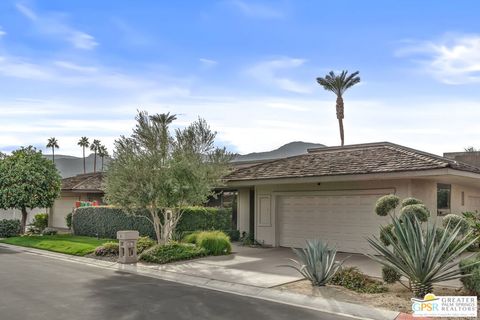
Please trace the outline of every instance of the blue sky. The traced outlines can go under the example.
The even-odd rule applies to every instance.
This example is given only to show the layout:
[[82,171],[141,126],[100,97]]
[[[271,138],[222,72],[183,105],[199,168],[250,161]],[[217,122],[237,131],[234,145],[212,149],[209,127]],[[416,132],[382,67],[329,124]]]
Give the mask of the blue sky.
[[345,94],[345,127],[347,144],[387,140],[439,154],[445,151],[457,151],[472,145],[480,148],[480,28],[478,21],[479,3],[475,1],[258,1],[236,0],[214,1],[19,1],[0,1],[0,150],[8,151],[21,145],[33,145],[43,148],[48,137],[55,136],[60,142],[60,153],[80,155],[82,150],[75,145],[80,135],[101,139],[109,148],[118,136],[131,133],[136,109],[157,113],[170,111],[179,115],[178,126],[183,126],[199,117],[205,118],[218,133],[218,144],[240,153],[269,150],[294,140],[337,145],[339,141],[334,96],[317,85],[314,79],[332,70],[360,70],[362,82]]

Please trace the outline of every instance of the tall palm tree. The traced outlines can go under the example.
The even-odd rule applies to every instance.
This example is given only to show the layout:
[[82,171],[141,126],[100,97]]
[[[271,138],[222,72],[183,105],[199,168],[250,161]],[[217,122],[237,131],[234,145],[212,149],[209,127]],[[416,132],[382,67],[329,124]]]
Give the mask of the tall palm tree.
[[326,90],[333,92],[337,96],[336,103],[336,113],[339,124],[341,141],[341,146],[344,146],[344,129],[343,125],[344,113],[344,108],[343,95],[345,91],[356,84],[360,82],[359,71],[357,71],[349,75],[348,76],[348,71],[344,70],[337,76],[332,70],[324,77],[326,78],[319,77],[315,80]]
[[55,154],[54,150],[59,148],[58,141],[55,137],[52,137],[48,139],[48,142],[46,146],[47,148],[51,148],[52,150],[52,160],[55,164]]
[[100,140],[94,139],[92,144],[90,146],[90,150],[94,152],[94,174],[96,171],[96,166],[97,154],[100,148],[101,144]]
[[83,148],[83,161],[84,175],[86,172],[86,165],[85,152],[85,148],[88,148],[89,146],[89,141],[87,137],[81,137],[77,144],[81,147]]
[[109,156],[107,148],[103,145],[101,145],[98,151],[98,155],[100,156],[101,160],[101,170],[103,173],[104,169],[104,158]]

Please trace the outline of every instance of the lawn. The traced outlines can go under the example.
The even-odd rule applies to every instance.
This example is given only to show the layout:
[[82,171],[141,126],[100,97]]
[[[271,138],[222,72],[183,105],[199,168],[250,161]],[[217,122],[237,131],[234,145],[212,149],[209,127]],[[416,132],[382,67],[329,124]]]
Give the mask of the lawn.
[[93,252],[96,247],[101,245],[106,242],[116,240],[106,239],[99,239],[91,237],[67,235],[53,235],[51,236],[28,236],[7,238],[0,241],[1,242],[9,244],[45,250],[62,253],[79,256],[83,256]]

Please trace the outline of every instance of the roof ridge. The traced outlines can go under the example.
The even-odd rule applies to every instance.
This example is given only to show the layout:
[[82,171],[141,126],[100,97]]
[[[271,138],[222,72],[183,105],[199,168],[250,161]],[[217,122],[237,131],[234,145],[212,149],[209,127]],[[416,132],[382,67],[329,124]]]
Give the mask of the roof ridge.
[[427,161],[433,163],[443,164],[444,166],[448,166],[451,164],[451,160],[432,154],[418,150],[398,145],[392,144],[384,146],[387,148],[401,152],[415,157],[419,159]]
[[83,184],[88,181],[94,178],[96,176],[91,176],[81,181],[75,185],[71,188],[72,190],[75,189]]

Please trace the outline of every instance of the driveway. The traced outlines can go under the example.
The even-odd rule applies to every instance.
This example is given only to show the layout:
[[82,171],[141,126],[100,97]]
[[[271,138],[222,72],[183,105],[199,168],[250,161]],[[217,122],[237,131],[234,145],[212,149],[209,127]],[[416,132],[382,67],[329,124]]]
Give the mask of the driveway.
[[147,319],[229,319],[234,320],[239,319],[319,319],[346,320],[351,318],[248,297],[165,281],[122,272],[54,259],[0,247],[0,281],[1,285],[0,310],[1,319],[71,320],[110,319],[134,320]]

